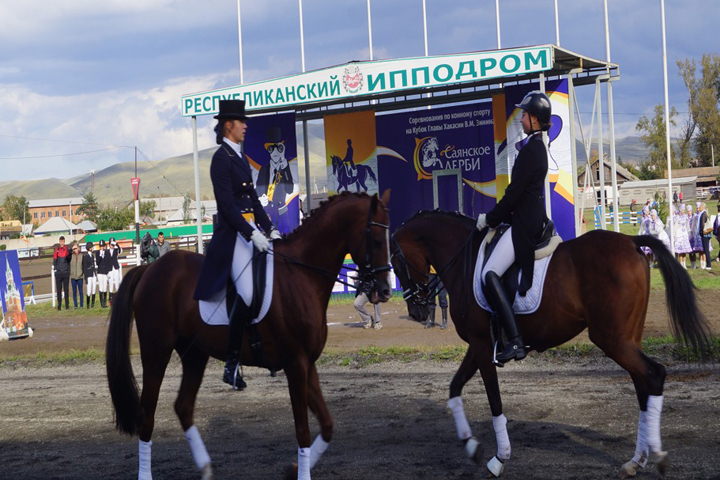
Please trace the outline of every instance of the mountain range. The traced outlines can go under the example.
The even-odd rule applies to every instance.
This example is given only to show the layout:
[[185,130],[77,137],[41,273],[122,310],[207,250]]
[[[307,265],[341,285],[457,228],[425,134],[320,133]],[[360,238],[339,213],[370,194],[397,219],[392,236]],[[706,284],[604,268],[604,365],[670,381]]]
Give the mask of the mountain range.
[[[82,197],[94,186],[94,193],[101,207],[112,206],[122,206],[131,202],[133,198],[130,179],[135,176],[135,163],[131,161],[117,164],[95,172],[94,177],[89,173],[66,179],[53,178],[40,180],[0,182],[0,202],[8,195],[23,196],[30,200],[53,198]],[[141,179],[140,192],[141,199],[147,199],[170,196],[183,196],[187,191],[193,199],[195,194],[193,163],[193,154],[183,155],[155,161],[139,161],[137,165],[137,176]],[[308,123],[308,133],[313,183],[321,190],[325,184],[326,178],[324,132],[322,123]],[[627,137],[616,140],[616,155],[625,163],[636,163],[645,158],[647,154],[647,150],[638,137]],[[214,199],[209,172],[212,155],[216,147],[199,151],[200,190],[203,199]],[[577,140],[578,164],[587,162],[581,142]],[[300,182],[304,187],[305,181],[304,166],[300,165]],[[298,152],[303,152],[302,135],[298,131]],[[609,156],[609,144],[605,143],[604,152]],[[597,150],[597,145],[593,144],[591,151]]]

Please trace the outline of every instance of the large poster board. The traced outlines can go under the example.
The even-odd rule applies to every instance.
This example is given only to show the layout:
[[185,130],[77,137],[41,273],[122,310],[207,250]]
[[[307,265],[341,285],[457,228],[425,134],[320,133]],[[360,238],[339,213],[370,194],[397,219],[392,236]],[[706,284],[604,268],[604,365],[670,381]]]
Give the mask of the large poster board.
[[249,123],[248,133],[244,143],[245,155],[250,165],[256,190],[266,211],[273,223],[281,233],[289,233],[299,225],[299,194],[300,190],[294,112],[285,114],[271,115],[253,117]]
[[373,111],[364,111],[351,113],[325,116],[324,123],[326,150],[326,160],[329,195],[340,193],[344,191],[357,192],[365,192],[371,195],[378,192],[378,174],[376,150],[376,138],[375,115]]
[[[464,214],[474,217],[491,209],[496,204],[495,157],[492,108],[489,102],[445,108],[437,108],[379,116],[377,122],[380,190],[392,189],[390,211],[392,231],[420,210],[434,209],[433,177],[436,177],[438,195],[457,196],[457,183],[448,182],[443,186],[443,178],[437,174],[449,171],[459,171]],[[441,202],[440,207],[447,210]]]
[[2,302],[2,319],[0,322],[0,339],[8,338],[11,340],[26,337],[30,335],[30,330],[27,324],[27,318],[25,310],[24,295],[21,286],[21,279],[17,251],[11,250],[9,251],[0,251],[0,298]]

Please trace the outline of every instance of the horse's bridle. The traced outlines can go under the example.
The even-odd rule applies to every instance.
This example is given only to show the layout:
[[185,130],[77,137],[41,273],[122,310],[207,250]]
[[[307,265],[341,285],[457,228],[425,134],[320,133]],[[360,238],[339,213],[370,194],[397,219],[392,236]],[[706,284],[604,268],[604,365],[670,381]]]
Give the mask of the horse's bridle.
[[410,285],[409,287],[403,289],[403,299],[422,307],[433,301],[433,299],[439,294],[438,286],[441,282],[441,275],[451,267],[463,252],[472,252],[468,247],[474,237],[475,229],[473,229],[463,245],[442,268],[435,268],[437,274],[430,282],[424,283],[419,283],[415,281],[410,271],[411,268],[418,273],[425,275],[427,272],[422,272],[408,263],[396,238],[396,233],[391,236],[391,239],[394,249],[391,257],[396,257],[398,266],[402,271]]
[[[386,232],[386,237],[389,233],[389,225],[373,221],[373,208],[378,202],[373,199],[368,212],[368,218],[365,231],[365,263],[357,268],[359,283],[357,289],[369,296],[373,289],[378,288],[377,279],[377,275],[391,270],[391,265],[389,264],[377,267],[373,267],[373,258],[371,245],[372,243],[372,226],[384,228]],[[390,259],[389,250],[389,238],[386,242],[388,246],[388,260]]]

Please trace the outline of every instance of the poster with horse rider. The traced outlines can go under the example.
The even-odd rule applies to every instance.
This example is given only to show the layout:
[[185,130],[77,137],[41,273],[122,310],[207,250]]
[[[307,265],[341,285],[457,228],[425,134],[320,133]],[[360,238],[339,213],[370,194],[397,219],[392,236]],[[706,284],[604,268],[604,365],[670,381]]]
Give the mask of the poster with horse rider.
[[346,191],[353,192],[365,192],[371,195],[379,192],[377,167],[376,144],[375,115],[373,111],[365,111],[342,114],[324,116],[324,127],[327,165],[328,189],[329,195]]
[[273,223],[282,234],[289,233],[299,225],[299,194],[300,190],[294,113],[271,115],[253,117],[249,123],[249,131],[254,132],[247,136],[244,145],[245,153],[250,165],[256,190],[262,204]]
[[10,340],[28,337],[32,333],[27,324],[27,319],[22,288],[18,288],[21,284],[21,278],[18,260],[17,250],[10,250],[8,251],[0,251],[0,296],[2,304],[2,319],[0,322],[0,340]]
[[[461,171],[463,213],[472,217],[491,209],[496,202],[494,138],[493,129],[493,115],[490,102],[485,102],[445,108],[381,115],[377,117],[377,137],[381,191],[388,188],[392,189],[394,201],[390,212],[392,229],[396,228],[418,211],[434,209],[433,179],[444,171]],[[438,183],[438,194],[446,196],[439,203],[441,208],[448,210],[450,197],[454,197],[455,209],[458,203],[457,178],[452,176],[452,182],[445,185]],[[439,180],[451,177],[438,177]]]

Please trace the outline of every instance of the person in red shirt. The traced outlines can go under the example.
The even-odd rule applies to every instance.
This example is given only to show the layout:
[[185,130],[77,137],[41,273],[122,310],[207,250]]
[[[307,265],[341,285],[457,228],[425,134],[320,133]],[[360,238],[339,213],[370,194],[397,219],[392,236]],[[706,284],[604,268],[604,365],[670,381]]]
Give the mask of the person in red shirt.
[[65,246],[65,237],[60,235],[59,242],[59,246],[54,249],[53,258],[53,269],[56,283],[57,301],[57,309],[61,311],[61,306],[62,292],[64,292],[65,300],[65,307],[67,311],[69,308],[69,287],[71,251]]

